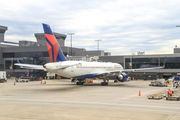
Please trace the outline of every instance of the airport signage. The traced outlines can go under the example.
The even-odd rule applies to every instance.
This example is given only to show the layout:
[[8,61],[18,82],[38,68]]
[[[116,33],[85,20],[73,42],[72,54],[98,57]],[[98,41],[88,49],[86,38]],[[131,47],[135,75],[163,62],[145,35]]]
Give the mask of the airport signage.
[[137,52],[138,55],[145,55],[145,51],[141,52]]

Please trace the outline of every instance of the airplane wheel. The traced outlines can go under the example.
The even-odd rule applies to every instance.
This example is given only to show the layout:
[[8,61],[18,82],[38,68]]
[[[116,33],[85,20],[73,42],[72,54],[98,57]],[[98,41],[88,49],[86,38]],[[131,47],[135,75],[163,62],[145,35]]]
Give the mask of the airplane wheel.
[[81,82],[76,82],[76,85],[83,85],[85,83]]
[[105,82],[101,82],[101,86],[107,86],[108,84],[108,82],[103,83]]
[[101,82],[101,86],[104,86],[106,84],[103,82]]
[[75,80],[76,79],[72,79],[71,82],[74,82]]

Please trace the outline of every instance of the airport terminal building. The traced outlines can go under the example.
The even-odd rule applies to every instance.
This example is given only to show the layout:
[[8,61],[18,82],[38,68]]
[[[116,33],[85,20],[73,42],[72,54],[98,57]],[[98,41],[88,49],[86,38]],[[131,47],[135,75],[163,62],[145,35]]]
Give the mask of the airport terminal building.
[[[151,79],[164,78],[172,76],[177,75],[177,73],[180,73],[180,48],[174,48],[174,53],[172,54],[147,55],[143,54],[133,55],[122,55],[112,56],[110,52],[105,52],[102,50],[87,51],[86,49],[82,48],[78,48],[65,46],[65,40],[67,36],[65,34],[55,33],[54,34],[55,36],[60,45],[63,52],[66,57],[70,60],[81,60],[92,61],[111,62],[115,62],[120,64],[126,69],[133,69],[149,67],[162,66],[165,58],[166,58],[166,65],[164,69],[151,70],[141,71],[130,73],[128,73],[132,80],[133,79],[146,79],[144,80]],[[17,76],[18,74],[26,72],[28,70],[23,69],[22,70],[19,66],[15,66],[14,63],[17,63],[17,58],[21,63],[42,65],[50,61],[48,52],[45,38],[44,33],[36,33],[34,34],[37,41],[38,42],[27,41],[25,40],[18,43],[9,42],[4,40],[4,35],[6,31],[8,28],[4,26],[0,26],[0,43],[1,41],[0,48],[0,70],[4,70],[8,72],[6,73],[11,76]],[[46,77],[46,72],[42,71],[34,70],[29,70],[29,72],[38,76]]]

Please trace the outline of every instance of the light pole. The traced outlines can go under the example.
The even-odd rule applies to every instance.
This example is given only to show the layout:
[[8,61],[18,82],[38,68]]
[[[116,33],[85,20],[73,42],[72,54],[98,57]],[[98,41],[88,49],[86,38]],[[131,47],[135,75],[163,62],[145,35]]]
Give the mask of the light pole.
[[[180,25],[176,25],[176,27],[180,27]],[[175,48],[179,46],[175,45]]]
[[103,41],[101,39],[97,40],[94,41],[97,41],[97,47],[99,51],[99,41]]
[[135,50],[131,49],[132,54],[130,58],[130,63],[129,64],[131,70],[132,68],[132,61],[134,52],[133,51]]
[[71,57],[72,55],[72,35],[76,34],[74,33],[67,33],[67,35],[71,35]]

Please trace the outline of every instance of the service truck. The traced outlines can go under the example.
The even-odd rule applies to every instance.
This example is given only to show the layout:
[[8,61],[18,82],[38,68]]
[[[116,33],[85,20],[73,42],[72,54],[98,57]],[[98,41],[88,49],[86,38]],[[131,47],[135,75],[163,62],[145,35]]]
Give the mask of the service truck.
[[0,71],[0,82],[2,83],[3,82],[7,82],[6,73],[6,71]]

